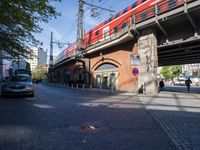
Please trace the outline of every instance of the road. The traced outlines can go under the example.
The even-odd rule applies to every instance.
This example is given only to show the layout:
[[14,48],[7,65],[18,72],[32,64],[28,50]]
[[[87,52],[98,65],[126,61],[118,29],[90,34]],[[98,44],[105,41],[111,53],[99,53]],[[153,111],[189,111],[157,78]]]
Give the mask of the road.
[[62,88],[38,84],[35,88],[35,98],[25,97],[11,97],[0,100],[0,149],[3,150],[162,150],[169,150],[176,149],[173,142],[169,138],[160,125],[152,116],[150,112],[146,110],[139,97],[127,94],[111,95],[104,93],[100,93],[93,91],[88,91]]

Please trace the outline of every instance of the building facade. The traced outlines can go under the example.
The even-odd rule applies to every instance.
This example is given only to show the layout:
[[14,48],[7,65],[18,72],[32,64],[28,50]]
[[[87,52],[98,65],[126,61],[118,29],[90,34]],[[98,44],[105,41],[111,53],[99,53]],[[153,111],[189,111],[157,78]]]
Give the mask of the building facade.
[[33,48],[32,49],[32,53],[30,57],[27,61],[30,63],[30,67],[31,71],[35,69],[39,64],[46,64],[47,58],[47,52],[42,50],[43,49]]

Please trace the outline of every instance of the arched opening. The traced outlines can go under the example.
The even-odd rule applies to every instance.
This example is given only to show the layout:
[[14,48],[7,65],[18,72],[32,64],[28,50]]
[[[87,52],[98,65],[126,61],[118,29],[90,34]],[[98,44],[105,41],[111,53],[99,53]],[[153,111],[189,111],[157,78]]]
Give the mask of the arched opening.
[[102,88],[107,89],[105,88],[110,88],[115,89],[117,81],[118,73],[118,67],[112,64],[108,63],[105,63],[97,67],[94,73],[94,77],[95,81],[94,83],[95,87]]
[[84,82],[84,72],[83,68],[77,68],[79,69],[75,70],[75,82],[78,84],[83,84]]
[[68,84],[70,81],[70,72],[67,70],[65,70],[63,76],[64,80],[63,78],[65,84]]

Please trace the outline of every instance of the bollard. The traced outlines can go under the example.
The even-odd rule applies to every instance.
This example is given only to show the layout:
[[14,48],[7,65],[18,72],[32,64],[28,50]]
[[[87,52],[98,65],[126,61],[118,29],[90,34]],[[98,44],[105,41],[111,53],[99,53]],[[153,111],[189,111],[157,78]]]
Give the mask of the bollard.
[[83,84],[83,91],[85,88],[85,84]]
[[78,89],[78,84],[76,84],[76,89]]
[[100,93],[102,90],[102,86],[100,84],[99,89]]

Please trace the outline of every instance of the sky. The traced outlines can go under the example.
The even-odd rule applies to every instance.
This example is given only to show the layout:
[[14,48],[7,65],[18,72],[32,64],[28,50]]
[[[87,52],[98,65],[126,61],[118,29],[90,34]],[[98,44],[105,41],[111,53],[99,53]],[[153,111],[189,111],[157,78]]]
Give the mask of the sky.
[[[51,3],[56,9],[59,12],[61,12],[61,17],[60,15],[57,19],[53,19],[46,23],[41,23],[39,24],[42,29],[43,29],[42,33],[35,35],[35,37],[43,43],[42,48],[44,49],[42,50],[47,50],[49,56],[50,42],[51,31],[52,33],[53,31],[53,42],[71,43],[75,42],[76,38],[77,30],[77,23],[78,3],[79,0],[62,0],[62,2],[55,2]],[[91,7],[86,5],[85,3],[84,8],[84,28],[86,32],[100,23],[109,18],[113,15],[127,7],[128,5],[132,4],[136,0],[85,0],[85,2],[95,5],[113,10],[115,12],[111,14],[110,12],[103,10],[98,9],[97,11],[100,12],[99,16],[95,18],[91,18]],[[65,44],[62,48],[58,48],[57,44],[53,44],[53,56],[56,56],[66,48],[68,47]]]

